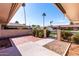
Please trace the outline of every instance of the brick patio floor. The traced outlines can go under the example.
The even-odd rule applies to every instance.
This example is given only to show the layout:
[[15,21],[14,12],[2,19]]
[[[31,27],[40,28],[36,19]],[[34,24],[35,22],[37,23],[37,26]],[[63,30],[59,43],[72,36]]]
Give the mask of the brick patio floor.
[[68,56],[79,56],[79,44],[72,44],[70,48],[69,49]]
[[43,38],[40,38],[32,36],[22,36],[24,37],[12,38],[12,40],[15,44],[16,45],[22,44],[30,41],[34,42],[42,39]]

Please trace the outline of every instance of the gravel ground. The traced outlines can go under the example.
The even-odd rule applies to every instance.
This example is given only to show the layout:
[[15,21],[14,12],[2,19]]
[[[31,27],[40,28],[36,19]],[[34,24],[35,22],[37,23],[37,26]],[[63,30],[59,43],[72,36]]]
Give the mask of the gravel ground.
[[60,41],[56,40],[54,41],[49,43],[43,46],[46,47],[48,49],[49,49],[56,52],[57,53],[61,55],[63,55],[65,52],[70,43]]

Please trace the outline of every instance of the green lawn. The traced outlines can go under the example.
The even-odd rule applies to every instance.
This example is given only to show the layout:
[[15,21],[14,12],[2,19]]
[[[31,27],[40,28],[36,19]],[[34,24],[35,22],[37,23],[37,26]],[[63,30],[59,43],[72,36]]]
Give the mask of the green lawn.
[[52,31],[49,36],[52,37],[56,37],[57,33],[57,32]]
[[65,30],[63,31],[73,33],[79,35],[79,29],[78,31],[70,30]]

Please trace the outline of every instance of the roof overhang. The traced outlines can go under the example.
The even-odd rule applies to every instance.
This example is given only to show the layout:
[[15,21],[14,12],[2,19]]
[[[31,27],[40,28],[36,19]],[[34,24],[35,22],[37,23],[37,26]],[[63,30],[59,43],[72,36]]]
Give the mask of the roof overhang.
[[72,24],[79,24],[79,3],[55,3],[56,7],[60,10],[61,10],[62,13],[65,14],[70,21],[74,23]]
[[4,24],[2,23],[7,24],[9,22],[14,15],[18,9],[22,4],[20,3],[0,3],[0,24]]

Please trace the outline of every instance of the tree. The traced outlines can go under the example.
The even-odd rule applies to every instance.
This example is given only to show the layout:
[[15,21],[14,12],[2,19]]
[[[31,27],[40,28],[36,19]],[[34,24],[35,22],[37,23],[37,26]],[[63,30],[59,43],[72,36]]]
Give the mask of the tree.
[[50,21],[50,27],[52,25],[53,21]]
[[40,29],[40,25],[37,25],[37,29]]
[[36,25],[32,25],[32,29],[36,28]]
[[36,27],[36,25],[32,25],[32,27]]
[[70,25],[73,25],[73,22],[70,22]]
[[14,22],[17,24],[19,24],[19,22],[17,21]]
[[46,14],[44,13],[42,14],[43,18],[43,28],[45,25],[45,18]]

